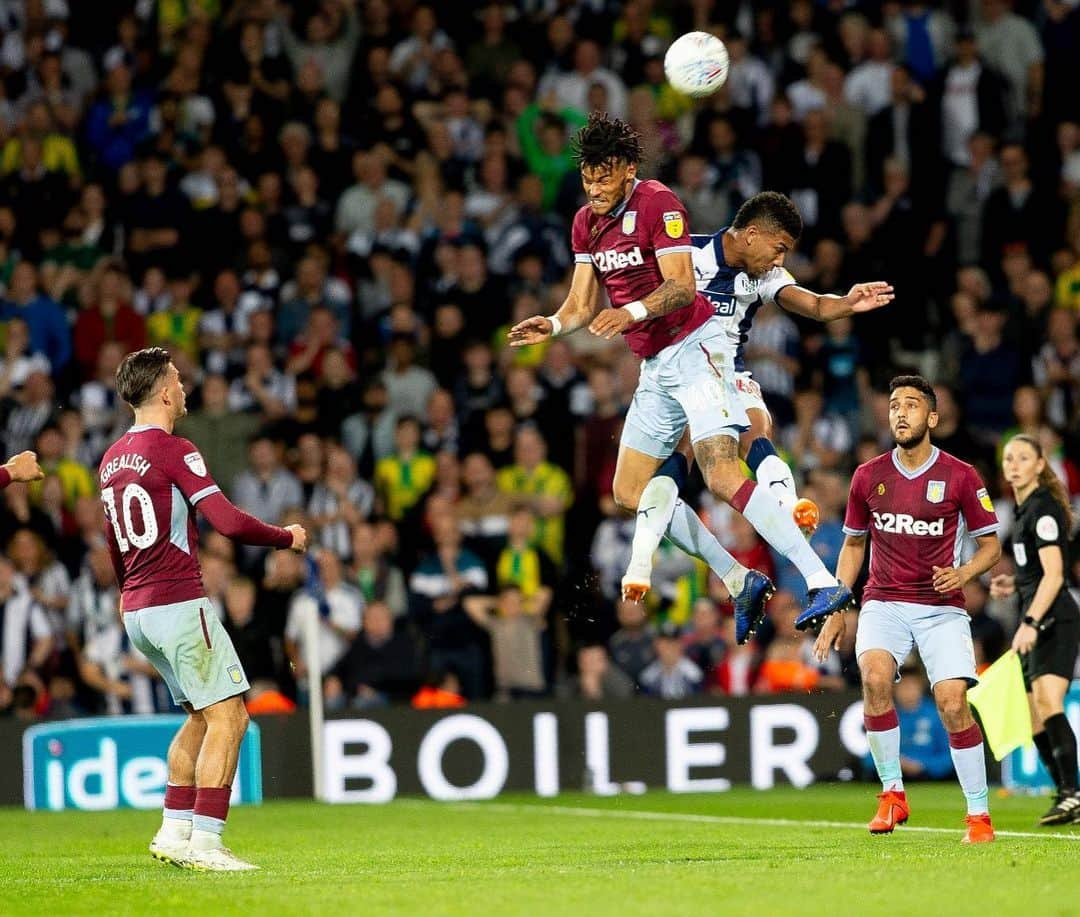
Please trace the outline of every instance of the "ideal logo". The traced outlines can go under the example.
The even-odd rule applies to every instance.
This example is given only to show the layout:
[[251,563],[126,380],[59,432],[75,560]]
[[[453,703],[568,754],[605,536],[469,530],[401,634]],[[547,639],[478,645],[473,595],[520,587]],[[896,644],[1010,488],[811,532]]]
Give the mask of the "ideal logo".
[[[23,734],[24,802],[27,809],[106,811],[122,807],[153,809],[162,806],[167,778],[167,751],[172,738],[186,718],[182,716],[120,716],[37,724]],[[242,744],[232,792],[232,803],[259,803],[262,799],[261,753],[259,726],[252,721]]]

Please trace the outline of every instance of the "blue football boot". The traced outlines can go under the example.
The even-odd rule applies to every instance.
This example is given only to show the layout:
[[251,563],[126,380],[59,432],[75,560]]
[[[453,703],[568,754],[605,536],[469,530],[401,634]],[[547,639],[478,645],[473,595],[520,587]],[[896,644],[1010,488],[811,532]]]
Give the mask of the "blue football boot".
[[767,576],[751,568],[746,575],[743,586],[738,595],[733,597],[734,613],[736,632],[736,642],[740,645],[746,644],[766,615],[766,604],[774,593],[774,586]]
[[809,590],[808,603],[806,608],[795,621],[795,628],[800,631],[823,622],[834,613],[843,611],[854,604],[853,596],[849,588],[839,583],[834,586]]

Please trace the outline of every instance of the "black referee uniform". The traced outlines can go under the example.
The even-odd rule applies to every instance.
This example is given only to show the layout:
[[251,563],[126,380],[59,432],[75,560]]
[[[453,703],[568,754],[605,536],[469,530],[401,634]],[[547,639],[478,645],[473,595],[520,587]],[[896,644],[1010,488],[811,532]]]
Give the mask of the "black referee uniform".
[[1012,547],[1015,564],[1015,586],[1020,596],[1022,615],[1026,617],[1044,572],[1039,556],[1039,548],[1056,545],[1061,551],[1065,581],[1049,609],[1036,626],[1038,636],[1033,649],[1022,657],[1025,686],[1030,692],[1031,681],[1042,675],[1052,674],[1072,679],[1080,638],[1080,609],[1067,588],[1070,568],[1067,519],[1064,510],[1046,487],[1040,486],[1018,507],[1012,538]]
[[[1025,686],[1030,693],[1033,681],[1044,675],[1055,675],[1068,679],[1072,678],[1080,637],[1080,610],[1067,588],[1069,572],[1068,521],[1064,509],[1045,486],[1039,486],[1018,508],[1012,539],[1012,546],[1016,569],[1015,581],[1025,622],[1036,628],[1037,638],[1031,650],[1021,656]],[[1042,825],[1054,825],[1080,821],[1080,792],[1077,788],[1077,741],[1065,714],[1060,712],[1044,719],[1043,730],[1033,736],[1041,758],[1056,786],[1057,792],[1054,804],[1040,819]],[[1065,580],[1049,608],[1037,622],[1029,617],[1029,611],[1044,572],[1039,556],[1039,549],[1054,545],[1061,551]]]

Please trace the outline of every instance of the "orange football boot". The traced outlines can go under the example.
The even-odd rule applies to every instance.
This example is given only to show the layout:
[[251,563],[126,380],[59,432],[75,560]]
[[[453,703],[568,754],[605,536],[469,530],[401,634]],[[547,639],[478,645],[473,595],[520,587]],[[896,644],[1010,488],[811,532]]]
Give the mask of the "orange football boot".
[[966,815],[967,830],[962,840],[963,844],[974,844],[992,842],[996,839],[989,814]]
[[910,812],[905,792],[890,790],[878,794],[879,805],[875,816],[868,825],[871,834],[884,834],[891,833],[897,825],[901,825],[907,822]]
[[792,511],[793,519],[808,541],[816,531],[819,524],[819,508],[815,502],[807,498],[800,498],[794,505]]

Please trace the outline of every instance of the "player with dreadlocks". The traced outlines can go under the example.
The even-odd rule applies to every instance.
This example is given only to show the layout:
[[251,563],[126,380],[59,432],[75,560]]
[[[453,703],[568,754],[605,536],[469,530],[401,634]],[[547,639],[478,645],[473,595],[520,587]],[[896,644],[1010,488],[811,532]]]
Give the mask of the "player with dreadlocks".
[[[608,340],[621,333],[642,361],[639,383],[624,423],[614,483],[614,499],[626,511],[637,512],[639,530],[661,513],[658,505],[639,505],[646,485],[673,454],[688,426],[694,454],[710,492],[739,510],[773,548],[791,559],[807,580],[809,607],[815,619],[846,607],[852,601],[850,591],[829,574],[790,516],[768,492],[745,478],[739,466],[739,436],[750,424],[736,388],[733,357],[726,330],[708,299],[697,291],[686,209],[676,195],[661,182],[636,178],[643,153],[638,135],[627,123],[595,112],[577,135],[575,146],[587,202],[574,217],[572,232],[575,267],[568,296],[555,315],[530,317],[509,330],[511,346],[525,346],[587,327],[590,332]],[[740,564],[719,545],[692,508],[678,499],[661,534],[685,551],[704,560],[723,581],[734,600],[737,642],[745,642],[763,617],[773,587],[767,577]],[[746,232],[746,261],[764,269],[781,261],[796,240],[783,224],[763,223]],[[686,466],[682,460],[680,471],[664,468],[677,487]],[[606,291],[611,307],[602,308],[601,287]]]

